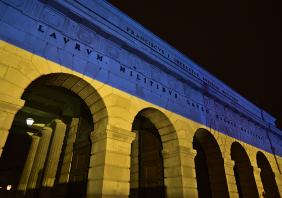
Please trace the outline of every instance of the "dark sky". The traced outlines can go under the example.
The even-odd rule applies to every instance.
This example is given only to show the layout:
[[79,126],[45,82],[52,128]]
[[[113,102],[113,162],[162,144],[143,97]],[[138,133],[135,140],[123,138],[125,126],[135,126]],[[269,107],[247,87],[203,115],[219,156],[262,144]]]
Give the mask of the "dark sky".
[[158,36],[170,44],[218,78],[224,82],[240,94],[258,106],[264,109],[278,119],[280,124],[282,117],[282,40],[282,0],[238,0],[234,1],[218,0],[176,0],[172,1],[156,0],[110,0],[108,1],[144,26]]

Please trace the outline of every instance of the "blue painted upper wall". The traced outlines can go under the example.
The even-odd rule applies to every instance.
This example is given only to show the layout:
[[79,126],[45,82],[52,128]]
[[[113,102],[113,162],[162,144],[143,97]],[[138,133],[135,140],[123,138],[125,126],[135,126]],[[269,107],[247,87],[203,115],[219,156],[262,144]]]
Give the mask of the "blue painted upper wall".
[[188,81],[193,81],[193,83],[207,86],[214,91],[226,100],[235,103],[256,116],[262,118],[273,125],[276,119],[244,98],[222,82],[196,64],[191,60],[148,30],[110,4],[103,0],[98,0],[60,1],[57,0],[58,4],[62,5],[67,8],[76,12],[83,19],[89,20],[91,22],[96,24],[94,19],[102,23],[101,28],[107,27],[106,31],[129,44],[132,43],[132,47],[140,51],[140,46],[148,48],[151,54],[164,61],[163,66],[168,68],[171,73],[175,73],[181,76]]
[[282,155],[282,139],[281,133],[274,125],[274,118],[245,99],[169,45],[109,4],[105,1],[99,0],[88,1],[84,0],[75,1],[61,0],[44,1],[28,0],[5,0],[0,3],[0,38],[15,45],[105,83],[193,120],[269,152],[274,152],[273,147],[276,154]]

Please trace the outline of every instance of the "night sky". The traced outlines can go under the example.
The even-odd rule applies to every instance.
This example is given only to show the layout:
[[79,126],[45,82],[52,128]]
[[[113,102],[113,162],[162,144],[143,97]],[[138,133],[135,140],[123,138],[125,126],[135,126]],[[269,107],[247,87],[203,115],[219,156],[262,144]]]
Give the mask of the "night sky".
[[278,119],[279,126],[281,127],[282,113],[282,49],[282,0],[238,0],[234,1],[218,0],[176,0],[172,1],[150,0],[131,1],[127,0],[110,0],[108,1],[177,49],[235,90],[250,101],[268,112]]

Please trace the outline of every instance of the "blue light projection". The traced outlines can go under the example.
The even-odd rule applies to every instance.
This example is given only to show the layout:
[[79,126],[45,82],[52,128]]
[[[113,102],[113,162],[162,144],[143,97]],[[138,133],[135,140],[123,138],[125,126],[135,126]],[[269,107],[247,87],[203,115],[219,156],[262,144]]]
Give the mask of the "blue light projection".
[[[266,151],[282,156],[282,136],[280,131],[258,117],[264,112],[251,105],[242,110],[244,100],[234,96],[224,84],[219,81],[215,83],[207,72],[203,74],[195,69],[196,65],[191,60],[190,65],[173,55],[173,49],[165,48],[138,33],[132,26],[136,26],[134,21],[128,20],[128,24],[121,24],[123,37],[127,36],[124,42],[116,38],[117,32],[105,25],[95,26],[95,21],[116,24],[116,19],[102,9],[100,11],[108,17],[92,18],[92,24],[85,23],[81,18],[66,16],[63,12],[73,12],[67,8],[61,8],[58,4],[48,5],[35,1],[18,1],[6,0],[0,3],[0,39],[69,68],[138,97],[214,129]],[[132,47],[136,42],[143,46],[140,52]],[[141,67],[133,61],[141,59],[145,63]],[[83,16],[83,12],[77,9],[76,15]],[[118,45],[122,50],[116,51],[114,45]],[[165,65],[173,65],[174,72]],[[123,14],[112,8],[117,15]],[[250,118],[250,112],[257,115]],[[147,54],[141,51],[147,51]],[[187,80],[184,81],[184,75]],[[105,30],[101,30],[104,26]]]

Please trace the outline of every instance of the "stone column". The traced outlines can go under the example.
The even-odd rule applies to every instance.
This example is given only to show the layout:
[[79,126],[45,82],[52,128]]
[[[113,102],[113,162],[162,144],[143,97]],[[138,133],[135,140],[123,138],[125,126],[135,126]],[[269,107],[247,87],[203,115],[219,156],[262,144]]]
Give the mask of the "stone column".
[[235,162],[233,160],[226,158],[224,160],[224,167],[226,176],[227,186],[228,184],[228,189],[230,197],[231,198],[235,197],[239,197],[236,181],[235,175],[234,174],[234,170]]
[[67,193],[68,189],[68,185],[70,174],[71,166],[73,155],[73,146],[76,140],[78,130],[79,118],[72,118],[72,120],[69,127],[66,141],[66,145],[64,150],[61,168],[58,180],[55,185],[56,185],[56,196],[63,197],[65,197]]
[[68,183],[71,166],[72,159],[73,153],[73,145],[76,139],[78,129],[79,119],[80,118],[72,118],[72,120],[68,133],[67,141],[66,142],[66,146],[63,157],[63,161],[60,174],[58,183],[60,184],[58,185],[63,185],[67,183]]
[[91,137],[92,141],[92,148],[90,161],[90,165],[88,177],[87,196],[89,198],[99,197],[116,198],[116,197],[123,198],[127,198],[129,194],[130,181],[130,161],[131,143],[135,137],[135,133],[121,129],[112,127],[112,128],[107,130],[107,132],[93,132]]
[[59,161],[62,148],[66,130],[66,124],[61,121],[62,120],[56,119],[51,122],[51,126],[53,130],[53,134],[52,141],[50,144],[49,154],[46,160],[45,167],[46,167],[44,173],[42,181],[42,189],[40,195],[40,197],[50,197],[49,193],[51,193],[51,189],[54,185],[55,180]]
[[130,172],[130,190],[131,188],[134,192],[136,190],[137,192],[139,185],[139,142],[138,131],[136,131],[132,132],[136,134],[136,136],[133,142],[132,141],[131,150],[131,155]]
[[0,94],[0,159],[9,133],[9,131],[12,125],[15,115],[18,111],[18,110],[24,106],[24,100],[12,98],[8,96]]
[[49,127],[42,127],[41,131],[40,129],[41,137],[38,146],[35,156],[33,166],[32,165],[32,169],[28,182],[27,191],[31,193],[33,193],[34,190],[39,188],[40,186],[41,181],[43,173],[44,166],[48,152],[49,146],[50,141],[52,133],[52,129]]
[[28,155],[26,160],[25,164],[21,177],[18,188],[19,192],[20,191],[24,194],[26,190],[28,184],[28,180],[30,176],[32,169],[33,164],[34,162],[35,156],[40,139],[40,137],[36,134],[29,134],[31,137],[31,142]]
[[[164,167],[165,179],[165,183],[167,195],[168,198],[193,197],[198,197],[197,189],[197,185],[195,167],[194,159],[196,155],[196,151],[187,147],[179,146],[180,147],[169,150],[164,150],[163,153]],[[162,143],[165,144],[167,143]]]

